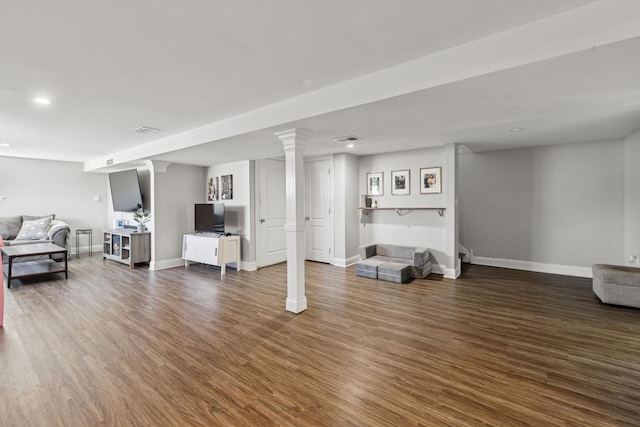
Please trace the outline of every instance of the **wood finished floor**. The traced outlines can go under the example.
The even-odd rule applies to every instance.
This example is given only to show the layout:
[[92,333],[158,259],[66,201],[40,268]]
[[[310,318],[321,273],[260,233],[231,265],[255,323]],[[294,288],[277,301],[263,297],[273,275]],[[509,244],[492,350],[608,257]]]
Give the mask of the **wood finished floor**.
[[592,294],[590,280],[466,265],[460,280],[448,280],[436,275],[403,285],[356,277],[352,266],[346,269],[315,263],[306,263],[308,310],[297,316],[284,311],[286,292],[286,265],[279,265],[252,272],[230,270],[223,279],[215,269],[196,266],[153,272],[87,257],[70,261],[69,279],[26,280],[5,291],[5,326],[0,332],[0,426],[185,426],[189,425],[396,426],[640,426],[640,310],[602,305]]

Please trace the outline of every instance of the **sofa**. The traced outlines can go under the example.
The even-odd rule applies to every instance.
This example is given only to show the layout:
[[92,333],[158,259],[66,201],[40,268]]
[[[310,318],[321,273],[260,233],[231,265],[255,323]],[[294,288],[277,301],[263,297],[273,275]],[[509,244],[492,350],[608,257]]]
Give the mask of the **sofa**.
[[[68,240],[70,229],[69,225],[65,221],[55,219],[55,213],[50,215],[34,216],[25,215],[8,217],[0,217],[0,235],[5,246],[22,245],[40,243],[53,243],[64,248],[68,248]],[[16,262],[29,260],[29,257],[16,259]]]
[[371,278],[400,283],[405,283],[411,279],[420,278],[424,278],[430,274],[432,269],[432,265],[430,259],[430,253],[428,248],[403,246],[390,244],[369,244],[360,246],[359,253],[361,260],[356,265],[356,275]]
[[640,308],[640,268],[603,264],[593,264],[592,269],[593,276],[592,287],[593,291],[603,303]]

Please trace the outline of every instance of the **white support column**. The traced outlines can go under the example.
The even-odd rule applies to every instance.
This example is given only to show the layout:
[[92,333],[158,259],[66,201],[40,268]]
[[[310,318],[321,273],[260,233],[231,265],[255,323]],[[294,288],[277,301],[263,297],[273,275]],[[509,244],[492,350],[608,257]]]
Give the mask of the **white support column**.
[[287,215],[285,229],[287,236],[287,289],[286,310],[298,314],[307,308],[307,302],[305,294],[305,233],[304,210],[304,167],[303,156],[304,144],[308,135],[300,129],[293,129],[276,133],[275,134],[283,143],[286,160],[286,207]]

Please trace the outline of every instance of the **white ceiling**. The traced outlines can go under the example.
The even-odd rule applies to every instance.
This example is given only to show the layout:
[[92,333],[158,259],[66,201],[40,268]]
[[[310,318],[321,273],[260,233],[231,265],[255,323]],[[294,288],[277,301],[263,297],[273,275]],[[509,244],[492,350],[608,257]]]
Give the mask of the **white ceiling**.
[[[272,133],[296,126],[311,132],[306,155],[349,151],[360,155],[460,142],[473,151],[624,137],[640,127],[640,3],[633,0],[397,0],[359,0],[343,1],[262,0],[157,2],[150,0],[100,2],[99,1],[0,1],[0,143],[12,144],[0,150],[0,155],[85,162],[85,170],[101,170],[110,158],[117,165],[133,164],[147,158],[202,166],[282,155],[282,145]],[[353,134],[364,138],[352,150],[332,142],[333,138]],[[155,136],[131,132],[140,125],[162,129]],[[46,107],[31,102],[37,96],[50,96],[52,104]],[[516,127],[526,128],[520,133],[509,132]]]

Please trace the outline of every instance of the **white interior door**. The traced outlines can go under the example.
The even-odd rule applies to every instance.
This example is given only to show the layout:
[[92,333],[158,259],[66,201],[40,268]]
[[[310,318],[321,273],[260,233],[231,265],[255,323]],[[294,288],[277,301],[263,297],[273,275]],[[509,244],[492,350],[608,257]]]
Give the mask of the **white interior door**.
[[284,228],[286,220],[286,185],[285,160],[264,159],[257,162],[258,168],[259,190],[258,211],[259,215],[258,222],[258,247],[256,257],[257,266],[262,267],[286,261],[286,234]]
[[333,241],[331,202],[332,187],[331,170],[331,160],[321,160],[305,162],[305,216],[306,226],[305,230],[306,246],[306,259],[319,262],[332,263],[332,245]]

